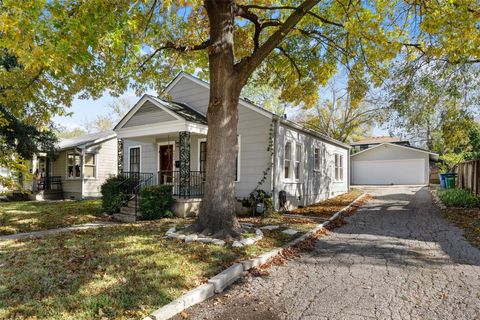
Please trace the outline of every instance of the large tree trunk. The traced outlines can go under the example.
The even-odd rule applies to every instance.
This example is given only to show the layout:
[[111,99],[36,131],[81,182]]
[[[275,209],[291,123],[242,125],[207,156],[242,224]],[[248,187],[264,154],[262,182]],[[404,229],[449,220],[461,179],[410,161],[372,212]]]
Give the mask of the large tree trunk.
[[242,231],[235,215],[235,179],[236,157],[238,146],[237,130],[238,116],[238,103],[241,90],[244,84],[234,67],[233,37],[234,9],[234,2],[226,0],[208,1],[204,2],[208,13],[210,24],[210,34],[212,46],[209,50],[210,84],[210,95],[207,119],[208,119],[207,150],[206,179],[205,191],[203,200],[201,213],[193,227],[198,231],[205,233],[212,233],[217,237],[227,238],[238,237]]

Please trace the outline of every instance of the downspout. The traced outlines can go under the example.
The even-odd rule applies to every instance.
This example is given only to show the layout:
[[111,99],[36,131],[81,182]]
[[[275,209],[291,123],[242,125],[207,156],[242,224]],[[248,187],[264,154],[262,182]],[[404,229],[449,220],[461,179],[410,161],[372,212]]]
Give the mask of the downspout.
[[81,184],[80,188],[81,194],[81,200],[85,199],[84,198],[84,163],[85,151],[85,147],[81,148],[81,159],[80,157],[81,163]]
[[347,159],[348,163],[347,180],[347,190],[350,191],[351,183],[351,150],[353,149],[349,148],[347,152],[348,152],[348,156]]
[[274,126],[273,141],[272,149],[273,147],[272,158],[271,183],[272,196],[272,200],[274,205],[274,208],[276,211],[278,198],[276,190],[276,182],[277,160],[277,155],[278,157],[277,148],[278,138],[279,124],[279,120],[275,118],[271,118],[273,119],[271,120],[275,122]]

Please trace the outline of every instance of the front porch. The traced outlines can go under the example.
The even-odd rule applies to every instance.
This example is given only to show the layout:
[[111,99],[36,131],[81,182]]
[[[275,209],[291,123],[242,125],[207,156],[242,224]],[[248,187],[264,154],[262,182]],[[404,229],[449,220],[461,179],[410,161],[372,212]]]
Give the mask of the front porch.
[[[173,194],[177,200],[175,206],[184,209],[174,211],[180,216],[186,216],[185,212],[191,213],[198,213],[199,204],[204,193],[205,179],[207,122],[204,115],[187,105],[164,100],[150,96],[144,96],[120,122],[115,128],[118,138],[123,139],[123,157],[121,174],[132,182],[133,189],[130,193],[137,200],[141,189],[151,185],[171,185]],[[125,212],[132,211],[134,206],[130,206],[130,210],[124,209]]]
[[190,171],[183,174],[178,171],[160,171],[156,173],[122,172],[119,176],[123,177],[127,181],[124,185],[122,192],[130,195],[130,201],[120,210],[121,214],[126,215],[124,221],[131,221],[136,220],[136,216],[138,209],[138,200],[142,189],[149,186],[156,185],[168,185],[172,187],[172,194],[175,199],[172,209],[176,216],[183,218],[195,216],[199,214],[204,191],[205,175],[204,171]]
[[132,186],[138,186],[141,188],[153,185],[168,185],[172,186],[172,193],[175,198],[182,199],[203,198],[205,179],[205,172],[201,171],[187,171],[182,173],[180,170],[173,171],[165,170],[156,173],[134,172],[123,172],[119,175],[130,180]]

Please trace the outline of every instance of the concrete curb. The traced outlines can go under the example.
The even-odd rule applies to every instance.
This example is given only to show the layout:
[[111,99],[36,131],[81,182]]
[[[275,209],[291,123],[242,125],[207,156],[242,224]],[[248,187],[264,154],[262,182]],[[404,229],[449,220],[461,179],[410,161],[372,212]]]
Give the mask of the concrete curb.
[[215,276],[209,279],[207,283],[191,290],[170,303],[158,309],[142,320],[167,320],[181,312],[189,307],[204,301],[211,297],[216,293],[220,293],[226,288],[245,275],[251,268],[258,267],[268,262],[272,258],[281,253],[284,249],[292,246],[304,240],[313,235],[318,231],[324,228],[333,221],[338,218],[345,215],[348,211],[355,203],[368,194],[364,193],[353,201],[350,205],[335,213],[331,218],[315,227],[300,237],[293,240],[282,247],[274,249],[259,256],[259,257],[246,260],[234,264]]

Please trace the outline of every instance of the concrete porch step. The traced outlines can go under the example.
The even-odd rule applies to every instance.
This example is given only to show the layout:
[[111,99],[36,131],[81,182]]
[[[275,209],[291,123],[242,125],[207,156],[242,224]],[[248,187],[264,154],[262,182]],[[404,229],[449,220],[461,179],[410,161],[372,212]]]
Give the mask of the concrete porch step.
[[131,207],[129,206],[127,207],[121,207],[120,209],[120,213],[130,215],[135,215],[136,210],[135,207]]
[[127,207],[131,208],[135,208],[137,207],[138,209],[138,202],[137,204],[135,200],[130,200],[129,202],[128,200]]
[[134,222],[137,220],[135,215],[128,214],[116,213],[114,215],[113,213],[113,218],[118,221],[122,222],[131,223],[129,222]]

